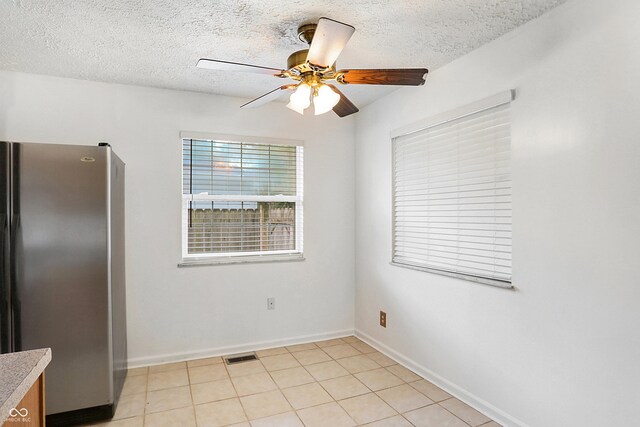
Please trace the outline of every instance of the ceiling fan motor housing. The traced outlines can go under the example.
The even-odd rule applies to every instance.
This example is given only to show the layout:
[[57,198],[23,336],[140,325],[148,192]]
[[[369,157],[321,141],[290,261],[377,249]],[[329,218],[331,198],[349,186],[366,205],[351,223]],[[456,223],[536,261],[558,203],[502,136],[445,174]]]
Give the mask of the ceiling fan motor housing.
[[309,49],[303,49],[293,53],[288,57],[287,64],[287,69],[292,75],[298,76],[307,75],[306,73],[314,74],[314,72],[319,72],[319,75],[327,76],[336,72],[336,66],[335,62],[330,68],[318,68],[307,62],[307,58]]
[[307,53],[308,55],[308,49],[304,49],[295,52],[290,55],[287,60],[287,69],[289,70],[295,67],[298,67],[306,63]]

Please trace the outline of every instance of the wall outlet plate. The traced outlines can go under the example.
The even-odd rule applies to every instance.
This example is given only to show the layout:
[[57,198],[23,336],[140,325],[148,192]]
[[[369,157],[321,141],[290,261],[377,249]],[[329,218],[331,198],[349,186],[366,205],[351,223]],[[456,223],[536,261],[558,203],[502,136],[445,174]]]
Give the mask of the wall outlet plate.
[[379,322],[382,327],[386,328],[386,324],[387,318],[386,312],[382,311],[380,311]]
[[274,310],[275,308],[275,298],[273,297],[269,297],[271,298],[267,298],[267,309],[270,310]]

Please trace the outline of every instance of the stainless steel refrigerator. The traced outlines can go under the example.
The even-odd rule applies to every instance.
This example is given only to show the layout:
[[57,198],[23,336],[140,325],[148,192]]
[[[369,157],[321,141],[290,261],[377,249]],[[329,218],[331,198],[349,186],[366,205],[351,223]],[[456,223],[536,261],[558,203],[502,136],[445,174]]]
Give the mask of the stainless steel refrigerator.
[[3,353],[47,347],[52,348],[52,361],[45,372],[47,425],[72,425],[112,417],[124,380],[126,369],[125,265],[124,252],[124,164],[104,142],[96,146],[83,146],[0,142],[0,225],[1,231],[0,276],[0,348]]

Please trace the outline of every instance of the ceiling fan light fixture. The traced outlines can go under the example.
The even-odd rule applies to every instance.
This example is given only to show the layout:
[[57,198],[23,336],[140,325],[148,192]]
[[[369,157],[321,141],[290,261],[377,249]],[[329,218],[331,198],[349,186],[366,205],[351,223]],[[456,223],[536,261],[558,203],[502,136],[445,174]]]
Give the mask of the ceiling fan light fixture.
[[288,108],[302,115],[304,114],[304,108],[302,108],[295,104],[290,101],[286,106]]
[[277,99],[295,89],[286,107],[302,115],[313,100],[315,116],[333,110],[338,117],[345,117],[358,112],[358,108],[332,83],[348,85],[420,86],[425,83],[426,68],[336,69],[336,60],[355,31],[354,26],[322,16],[316,23],[307,22],[298,28],[299,39],[309,44],[308,49],[299,50],[288,56],[286,69],[275,68],[214,59],[202,58],[197,62],[197,67],[215,70],[251,72],[275,77],[293,79],[295,83],[282,85],[242,105],[241,108],[255,108]]
[[287,107],[294,111],[298,112],[299,114],[303,114],[305,109],[309,107],[310,105],[311,87],[305,83],[300,83],[295,92],[291,94],[289,104],[287,104]]
[[323,114],[333,109],[333,108],[340,100],[340,95],[332,90],[329,86],[325,85],[321,85],[317,91],[317,95],[313,98],[314,104],[314,114],[317,115]]

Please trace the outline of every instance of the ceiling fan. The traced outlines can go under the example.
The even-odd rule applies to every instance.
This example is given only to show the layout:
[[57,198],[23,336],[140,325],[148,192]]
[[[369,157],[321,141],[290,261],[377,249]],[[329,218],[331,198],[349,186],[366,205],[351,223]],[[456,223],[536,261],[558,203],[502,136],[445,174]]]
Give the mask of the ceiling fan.
[[281,78],[291,78],[299,83],[285,84],[241,106],[241,108],[256,108],[276,99],[286,93],[292,92],[287,107],[301,114],[313,102],[316,116],[332,110],[341,118],[360,111],[335,85],[326,82],[336,82],[340,84],[393,85],[416,86],[424,84],[424,75],[429,71],[425,68],[377,69],[350,69],[336,70],[336,60],[355,31],[353,26],[323,17],[315,24],[306,24],[298,27],[298,38],[309,44],[309,48],[295,52],[288,57],[286,70],[281,69],[203,58],[198,61],[197,67],[215,70],[248,72],[271,75]]

